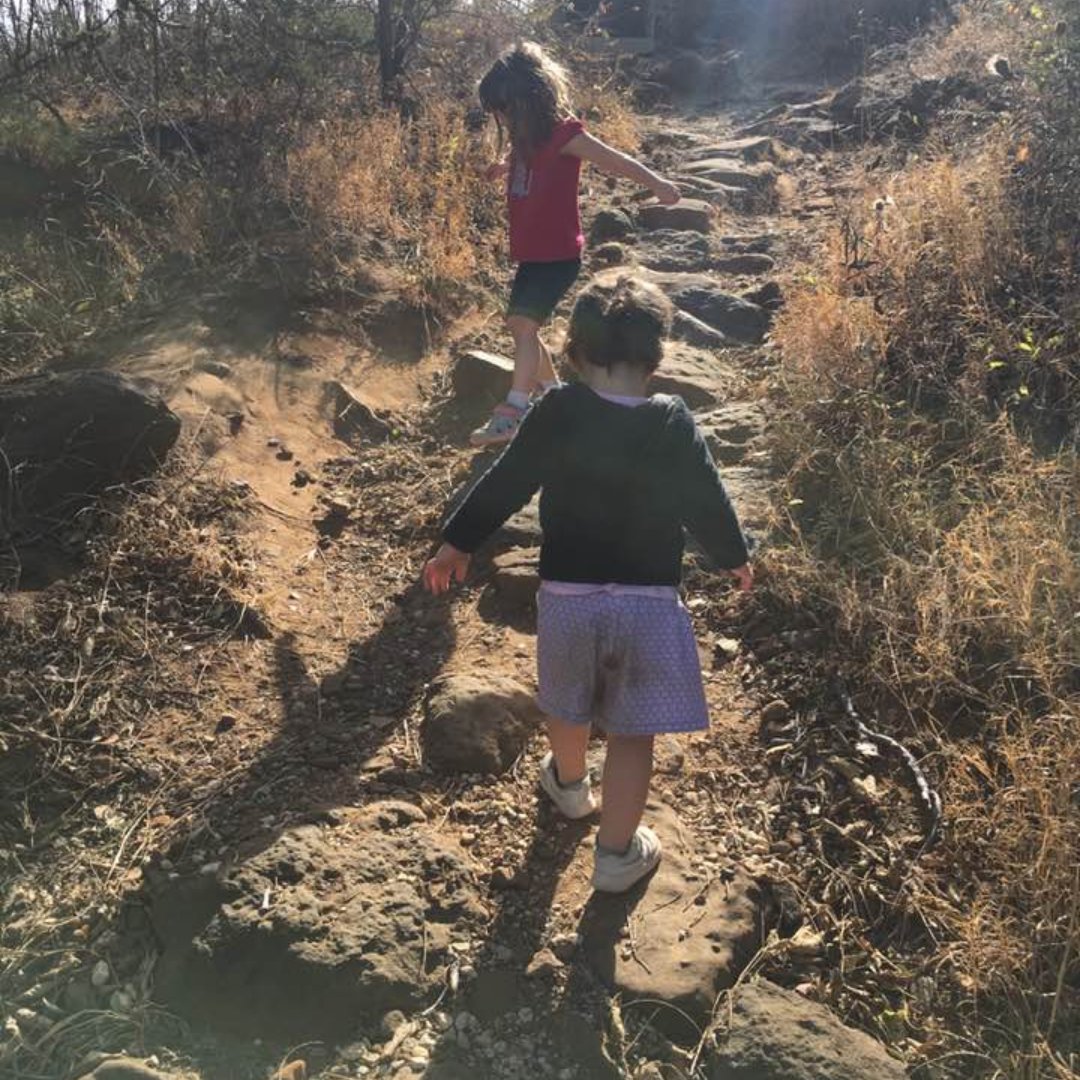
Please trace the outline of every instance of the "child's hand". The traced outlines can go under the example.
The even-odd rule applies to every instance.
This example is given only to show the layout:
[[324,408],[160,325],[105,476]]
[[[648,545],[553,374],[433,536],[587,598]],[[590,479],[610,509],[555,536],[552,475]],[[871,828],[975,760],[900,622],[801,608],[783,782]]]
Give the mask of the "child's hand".
[[509,172],[509,163],[506,161],[499,161],[488,166],[483,171],[484,178],[489,181],[495,181],[506,177]]
[[449,589],[452,581],[463,582],[466,576],[471,556],[444,542],[435,554],[425,565],[422,576],[425,589],[436,595],[441,595]]
[[679,202],[681,198],[681,193],[678,187],[674,183],[664,180],[653,189],[653,193],[661,205],[673,205]]
[[750,564],[748,563],[740,567],[732,569],[726,572],[735,579],[737,590],[746,594],[752,590],[754,577],[753,570]]

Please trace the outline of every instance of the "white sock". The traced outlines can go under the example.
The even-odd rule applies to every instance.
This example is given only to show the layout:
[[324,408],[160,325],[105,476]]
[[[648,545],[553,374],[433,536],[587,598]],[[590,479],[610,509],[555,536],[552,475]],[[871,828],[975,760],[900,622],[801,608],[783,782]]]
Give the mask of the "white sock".
[[520,410],[524,410],[528,408],[529,402],[529,394],[525,391],[521,391],[511,390],[508,394],[506,399],[509,404]]

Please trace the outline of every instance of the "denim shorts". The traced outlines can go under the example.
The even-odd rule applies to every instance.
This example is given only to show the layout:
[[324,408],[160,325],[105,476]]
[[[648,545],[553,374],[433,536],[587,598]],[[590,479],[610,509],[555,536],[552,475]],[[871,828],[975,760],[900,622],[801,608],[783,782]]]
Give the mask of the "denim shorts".
[[610,733],[626,735],[649,735],[707,730],[708,714],[698,652],[689,613],[676,595],[665,598],[598,591],[582,595],[562,595],[541,590],[538,597],[538,634],[537,643],[539,706],[549,715],[571,723],[593,724]]
[[554,262],[524,262],[519,265],[512,283],[507,315],[524,315],[540,324],[546,322],[577,279],[581,268],[581,259],[573,259]]

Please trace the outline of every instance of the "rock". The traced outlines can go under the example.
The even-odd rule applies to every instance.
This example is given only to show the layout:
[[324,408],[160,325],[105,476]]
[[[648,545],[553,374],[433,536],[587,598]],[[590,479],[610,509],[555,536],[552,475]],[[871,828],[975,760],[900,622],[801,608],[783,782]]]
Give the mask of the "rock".
[[659,204],[642,206],[638,211],[638,223],[646,229],[688,230],[706,234],[711,231],[714,219],[714,210],[710,204],[701,200],[690,198],[685,198],[672,206]]
[[790,991],[760,980],[738,988],[734,996],[730,1029],[726,1038],[721,1034],[708,1071],[709,1080],[867,1080],[900,1080],[908,1074],[902,1063],[890,1057],[883,1046],[867,1034],[845,1026],[826,1008]]
[[509,519],[496,534],[495,543],[500,546],[538,547],[542,541],[542,530],[540,525],[539,502],[538,497],[534,497],[529,504]]
[[722,465],[735,465],[743,463],[748,450],[748,444],[763,434],[765,423],[764,413],[759,407],[751,403],[742,402],[724,406],[699,418],[699,424],[715,460]]
[[633,1074],[633,1080],[665,1080],[664,1074],[658,1063],[654,1062],[647,1062],[640,1066]]
[[530,960],[526,968],[525,973],[528,978],[551,977],[563,968],[563,964],[550,949],[545,948],[538,951]]
[[389,414],[383,411],[377,412],[365,403],[359,393],[341,381],[333,380],[327,383],[325,388],[327,399],[332,410],[334,432],[337,437],[345,441],[361,440],[381,442],[391,437],[395,426]]
[[413,1011],[446,979],[445,957],[428,942],[439,928],[453,926],[455,933],[474,933],[483,914],[473,876],[462,852],[442,839],[436,830],[390,808],[390,818],[401,823],[389,829],[379,826],[380,804],[357,810],[335,810],[314,823],[293,826],[262,848],[241,849],[233,866],[215,877],[182,878],[157,884],[150,901],[154,928],[164,947],[155,979],[158,999],[180,1014],[223,1031],[287,1040],[336,1040],[353,1032],[359,1024],[376,1025],[389,1010]]
[[694,155],[698,160],[721,158],[739,158],[752,163],[767,161],[778,162],[787,156],[784,151],[773,138],[767,135],[757,135],[743,137],[700,148]]
[[960,100],[983,100],[986,95],[985,89],[965,74],[951,74],[941,78],[931,77],[915,79],[902,93],[897,93],[895,83],[889,78],[856,79],[841,88],[825,104],[828,117],[842,128],[842,133],[864,141],[893,136],[915,138],[925,134],[930,118]]
[[742,235],[721,237],[721,243],[733,254],[743,254],[747,253],[766,254],[771,251],[777,238],[774,234],[765,233],[750,236]]
[[779,173],[771,162],[749,164],[737,158],[717,157],[685,163],[682,167],[683,171],[692,176],[702,177],[725,186],[744,189],[763,196],[774,193]]
[[211,356],[200,356],[195,362],[193,366],[196,371],[204,372],[212,375],[220,379],[226,379],[232,376],[232,367],[228,363],[219,360]]
[[773,281],[764,284],[757,289],[743,294],[743,299],[760,307],[770,312],[775,312],[784,306],[784,296],[782,288],[777,282]]
[[457,358],[451,373],[451,382],[455,393],[459,396],[475,400],[504,399],[511,386],[513,371],[513,359],[481,350],[467,350]]
[[531,693],[515,681],[498,676],[451,675],[437,683],[427,704],[425,717],[421,727],[421,745],[425,764],[440,773],[501,773],[513,763],[525,748],[531,735],[543,718]]
[[589,232],[590,245],[597,245],[608,241],[621,240],[633,235],[635,231],[634,223],[628,214],[618,209],[607,209],[598,211],[593,218]]
[[680,309],[699,319],[725,337],[746,343],[758,344],[764,339],[771,321],[770,314],[757,304],[723,291],[715,281],[703,275],[669,275],[656,275],[656,280]]
[[791,712],[790,707],[787,702],[781,699],[775,699],[767,704],[762,710],[761,715],[762,722],[768,724],[777,724],[785,722],[789,717]]
[[653,877],[624,896],[595,895],[582,921],[583,951],[590,965],[605,983],[628,999],[648,999],[675,1007],[657,1009],[652,1021],[670,1038],[687,1043],[697,1042],[700,1026],[709,1020],[718,991],[729,988],[760,945],[762,906],[757,887],[746,873],[738,869],[729,881],[689,881],[691,851],[685,844],[686,833],[674,811],[668,806],[650,802],[645,820],[656,830],[664,846],[664,857]]
[[715,272],[734,274],[757,274],[770,272],[775,268],[776,264],[774,259],[768,255],[756,253],[741,253],[717,258],[712,264],[712,268]]
[[296,1060],[289,1063],[276,1071],[273,1075],[272,1080],[307,1080],[308,1073],[305,1060]]
[[590,250],[591,262],[602,268],[624,265],[628,260],[628,251],[620,242],[606,242]]
[[725,396],[734,376],[733,370],[711,351],[701,349],[677,342],[667,344],[662,364],[650,381],[650,387],[653,391],[680,396],[692,410],[713,406]]
[[380,1026],[381,1031],[384,1038],[389,1039],[393,1037],[397,1032],[406,1022],[406,1016],[399,1010],[392,1010],[385,1014],[381,1021]]
[[661,229],[645,235],[635,252],[638,261],[647,268],[658,271],[700,272],[711,268],[714,258],[708,237],[698,232]]
[[84,1080],[169,1080],[165,1075],[135,1059],[122,1057],[107,1060],[99,1065]]
[[19,507],[12,532],[18,533],[20,524],[47,513],[52,520],[74,511],[108,486],[148,476],[160,466],[180,434],[180,421],[151,386],[108,371],[92,370],[41,374],[17,378],[0,384],[0,454],[3,458],[6,481],[15,485],[11,505]]
[[510,606],[516,608],[530,608],[534,606],[540,582],[539,575],[539,548],[529,548],[517,549],[502,554],[493,559],[494,567],[493,584],[501,599]]
[[693,346],[716,349],[723,347],[729,343],[723,335],[695,316],[676,308],[672,323],[672,337]]
[[843,142],[845,133],[839,125],[830,120],[811,116],[778,119],[768,124],[768,130],[776,137],[791,145],[807,151],[815,152],[835,149]]

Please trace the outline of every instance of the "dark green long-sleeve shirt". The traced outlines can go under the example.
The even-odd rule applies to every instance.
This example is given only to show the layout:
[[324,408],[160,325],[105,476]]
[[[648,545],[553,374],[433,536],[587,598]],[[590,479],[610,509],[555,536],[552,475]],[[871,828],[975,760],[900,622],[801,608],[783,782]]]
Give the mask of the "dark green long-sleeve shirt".
[[720,569],[732,569],[748,562],[748,550],[738,520],[701,433],[682,399],[659,395],[634,408],[607,400],[583,385],[568,385],[551,390],[528,412],[512,442],[478,482],[444,527],[444,540],[469,554],[540,490],[540,517],[543,534],[539,574],[543,580],[567,582],[676,585],[680,582],[685,529],[689,530]]

